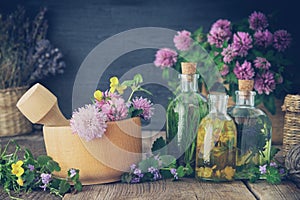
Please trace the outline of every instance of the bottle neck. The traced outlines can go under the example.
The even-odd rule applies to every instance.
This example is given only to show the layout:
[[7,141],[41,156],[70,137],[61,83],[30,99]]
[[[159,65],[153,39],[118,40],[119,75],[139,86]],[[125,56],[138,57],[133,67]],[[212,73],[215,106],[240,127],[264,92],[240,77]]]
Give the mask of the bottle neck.
[[252,91],[237,91],[235,92],[236,96],[236,105],[243,106],[247,106],[254,107],[255,102],[255,98],[256,92]]
[[227,111],[227,109],[228,95],[221,93],[223,94],[210,94],[208,95],[209,101],[209,109],[210,113],[221,113],[225,115],[226,115]]
[[179,78],[181,81],[181,91],[184,92],[198,92],[198,83],[199,75],[197,74],[188,75],[184,74],[180,74],[179,77]]

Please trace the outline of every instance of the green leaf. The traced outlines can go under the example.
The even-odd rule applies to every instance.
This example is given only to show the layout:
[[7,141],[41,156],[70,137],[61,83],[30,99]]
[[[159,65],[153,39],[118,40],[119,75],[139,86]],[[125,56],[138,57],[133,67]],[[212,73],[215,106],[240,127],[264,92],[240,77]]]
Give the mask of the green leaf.
[[166,80],[169,80],[169,69],[168,68],[164,68],[162,71],[162,78]]
[[191,163],[187,163],[185,169],[186,176],[187,175],[191,175],[194,171],[190,164]]
[[126,183],[130,183],[132,179],[132,175],[128,173],[123,173],[125,174],[122,174],[121,178],[121,182]]
[[52,160],[49,160],[47,164],[48,165],[46,165],[49,170],[49,171],[53,172],[54,171],[60,171],[61,169],[58,163]]
[[51,183],[51,187],[57,189],[58,189],[61,181],[60,180],[55,178],[56,179],[52,179]]
[[174,177],[171,173],[170,170],[160,170],[160,172],[163,178],[165,179],[169,178],[173,178]]
[[266,175],[266,179],[268,183],[273,184],[279,184],[281,181],[281,175],[279,173],[277,168],[270,167],[269,169],[268,167],[268,173]]
[[52,158],[48,156],[44,155],[40,155],[39,157],[38,155],[37,161],[40,166],[43,166],[47,164],[48,162],[48,161],[52,160]]
[[248,177],[247,177],[251,183],[253,183],[257,181],[260,177],[260,172],[258,168],[254,166],[252,167],[248,170]]
[[161,158],[160,159],[162,163],[162,167],[168,167],[170,165],[176,165],[176,158],[174,156],[170,155],[163,155],[159,157]]
[[25,181],[24,185],[25,187],[31,185],[35,178],[34,173],[30,171],[31,172],[26,173],[23,177],[24,183]]
[[120,85],[124,86],[131,87],[134,83],[136,81],[132,80],[127,80],[125,81]]
[[148,172],[148,168],[152,167],[157,168],[158,168],[159,164],[158,166],[158,161],[152,157],[151,157],[149,158],[148,158],[144,160],[142,160],[139,164],[139,170],[140,168],[142,172]]
[[133,80],[134,80],[136,84],[142,83],[143,82],[143,78],[141,74],[137,74],[135,75]]
[[273,146],[271,146],[270,157],[271,161],[273,159],[276,154],[280,151],[280,149]]
[[33,158],[33,156],[30,150],[26,148],[24,151],[25,151],[24,158],[26,160],[30,159],[28,158]]
[[181,178],[185,176],[184,167],[182,166],[180,166],[178,167],[176,172],[177,172],[179,178]]
[[133,117],[140,116],[143,112],[143,110],[141,109],[134,109],[132,112],[131,117]]
[[82,191],[82,186],[81,182],[78,182],[74,184],[74,186],[75,190],[80,191]]
[[153,154],[155,151],[155,154],[159,153],[160,155],[164,155],[166,154],[166,150],[161,149],[166,146],[166,143],[164,139],[162,138],[164,137],[160,137],[156,139],[153,144],[151,150]]
[[69,191],[70,187],[70,185],[66,180],[62,180],[59,185],[59,193],[62,195]]

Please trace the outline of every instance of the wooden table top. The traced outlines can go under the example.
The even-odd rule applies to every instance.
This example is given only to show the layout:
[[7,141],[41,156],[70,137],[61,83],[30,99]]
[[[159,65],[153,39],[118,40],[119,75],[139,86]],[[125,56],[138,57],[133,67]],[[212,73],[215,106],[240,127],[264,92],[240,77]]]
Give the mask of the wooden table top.
[[[250,183],[247,181],[237,181],[221,183],[205,182],[200,182],[191,178],[184,178],[178,181],[165,180],[136,184],[114,183],[98,185],[84,186],[82,192],[75,194],[66,194],[63,199],[69,200],[124,199],[208,199],[247,199],[276,200],[281,199],[296,200],[300,200],[300,189],[293,183],[287,180],[277,185],[272,185],[265,182],[267,181],[259,181],[256,183]],[[45,148],[41,131],[26,135],[11,137],[0,138],[0,145],[6,144],[8,140],[13,138],[20,146],[29,148],[35,156],[42,154],[45,154]],[[57,200],[62,198],[60,198],[43,191],[35,191],[28,194],[22,194],[19,198],[31,200]],[[8,200],[9,198],[7,194],[0,187],[0,200]],[[151,139],[145,139],[142,144],[147,144],[152,142],[153,138]]]

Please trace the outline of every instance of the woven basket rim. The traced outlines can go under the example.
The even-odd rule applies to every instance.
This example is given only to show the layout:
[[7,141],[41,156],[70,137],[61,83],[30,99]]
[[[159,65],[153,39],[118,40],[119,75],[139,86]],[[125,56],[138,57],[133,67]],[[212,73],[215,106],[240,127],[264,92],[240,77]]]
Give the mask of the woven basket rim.
[[2,93],[10,91],[14,91],[26,89],[30,86],[27,85],[23,85],[25,86],[13,87],[12,87],[4,89],[0,89],[0,93]]

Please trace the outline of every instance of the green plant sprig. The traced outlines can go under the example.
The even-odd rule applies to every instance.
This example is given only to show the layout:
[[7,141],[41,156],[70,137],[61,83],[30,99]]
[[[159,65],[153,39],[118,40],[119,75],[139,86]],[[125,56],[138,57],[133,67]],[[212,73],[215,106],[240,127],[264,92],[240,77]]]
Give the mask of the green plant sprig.
[[130,101],[132,98],[134,93],[140,91],[144,92],[150,95],[151,95],[153,94],[149,91],[143,88],[142,89],[141,83],[143,82],[143,78],[141,74],[136,74],[133,79],[134,80],[126,80],[123,82],[122,82],[121,86],[129,87],[131,88],[131,92],[129,96],[127,101]]
[[[70,169],[67,174],[66,178],[61,178],[54,175],[53,172],[59,172],[61,169],[58,163],[50,157],[46,155],[39,155],[36,160],[29,149],[23,150],[14,140],[10,140],[3,149],[0,145],[0,184],[4,189],[11,199],[20,199],[11,195],[11,190],[18,194],[22,192],[31,192],[32,190],[44,188],[44,190],[49,190],[51,194],[54,194],[61,197],[68,192],[73,192],[75,193],[82,190],[82,185],[79,179],[79,169]],[[46,183],[41,176],[44,174],[49,175],[49,178]],[[9,146],[13,146],[15,149],[13,153],[8,153]],[[22,154],[23,159],[18,158]],[[72,187],[70,183],[73,183]]]
[[129,172],[124,173],[121,178],[121,181],[125,183],[139,183],[143,182],[154,181],[162,179],[171,179],[174,181],[178,180],[183,177],[191,175],[194,171],[189,163],[185,164],[187,166],[179,165],[178,164],[175,157],[171,155],[166,155],[164,148],[166,143],[162,137],[159,137],[153,144],[151,149],[152,153],[156,153],[158,155],[151,155],[139,162],[137,165],[133,164]]

